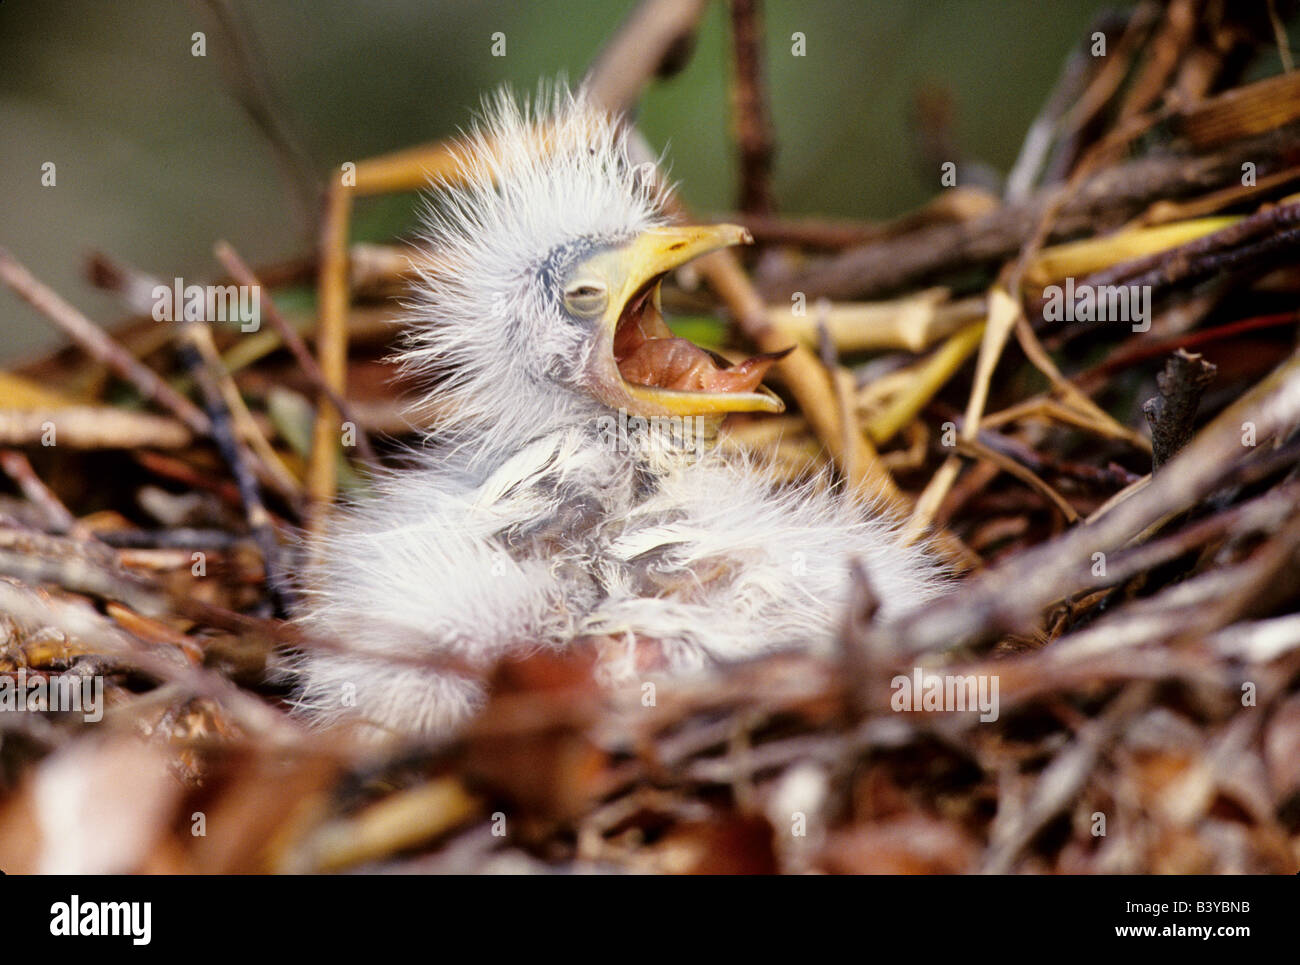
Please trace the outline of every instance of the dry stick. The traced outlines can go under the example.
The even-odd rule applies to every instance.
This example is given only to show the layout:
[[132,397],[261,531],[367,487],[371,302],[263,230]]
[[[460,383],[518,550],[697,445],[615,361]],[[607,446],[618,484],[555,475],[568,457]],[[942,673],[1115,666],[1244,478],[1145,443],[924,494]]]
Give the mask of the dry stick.
[[[319,286],[319,323],[316,342],[323,383],[336,394],[343,395],[345,390],[348,343],[346,316],[349,300],[346,245],[352,200],[351,190],[337,179],[329,187],[325,219],[322,226]],[[337,449],[341,438],[339,412],[323,393],[319,399],[307,479],[307,489],[311,507],[307,525],[314,534],[322,533],[328,505],[333,501],[337,486]]]
[[[281,550],[272,521],[262,500],[260,487],[252,467],[252,458],[235,431],[230,412],[215,374],[211,371],[192,333],[183,329],[184,338],[177,347],[183,363],[200,388],[209,411],[213,426],[212,438],[230,469],[239,491],[251,533],[261,552],[270,599],[278,616],[287,616],[290,611],[291,593],[288,576],[284,569]],[[185,329],[200,323],[188,322]]]
[[[835,392],[837,403],[837,416],[842,432],[842,444],[847,457],[851,459],[854,453],[853,433],[860,431],[854,413],[853,375],[841,367],[836,344],[825,324],[825,311],[820,309],[816,323],[818,331],[818,357]],[[853,478],[856,466],[850,462],[841,468],[846,478]]]
[[[189,340],[203,355],[220,387],[228,407],[244,440],[253,447],[257,471],[291,504],[297,506],[301,501],[300,487],[297,479],[284,463],[261,431],[248,409],[232,377],[222,362],[210,329],[186,321],[180,331],[181,337]],[[96,284],[118,295],[130,309],[143,313],[148,310],[152,291],[160,285],[159,280],[132,266],[118,262],[101,253],[92,257],[91,268]]]
[[0,445],[19,446],[51,444],[73,449],[181,449],[190,446],[195,436],[185,425],[173,418],[103,406],[71,406],[46,409],[0,409]]
[[1004,191],[1005,200],[1012,203],[1022,202],[1029,196],[1042,175],[1055,137],[1068,107],[1079,101],[1088,73],[1097,66],[1098,58],[1092,57],[1082,44],[1076,44],[1067,57],[1052,91],[1027,132],[1016,160],[1006,180]]
[[78,538],[88,538],[90,533],[36,474],[25,454],[16,450],[0,450],[0,468],[17,484],[29,501],[38,507],[52,531],[63,533],[75,532]]
[[[978,433],[979,423],[984,411],[993,374],[1011,330],[1021,312],[1019,303],[1000,287],[995,286],[988,296],[988,318],[983,328],[973,381],[966,408],[962,436],[972,441]],[[948,457],[934,474],[920,496],[904,529],[904,537],[909,543],[917,541],[931,528],[946,497],[961,472],[961,458],[955,454]]]
[[1157,471],[1184,446],[1193,433],[1194,422],[1202,394],[1216,374],[1216,366],[1205,361],[1202,356],[1192,354],[1181,349],[1168,360],[1164,369],[1156,378],[1159,395],[1148,400],[1142,408],[1151,426],[1153,453],[1153,472]]
[[1105,469],[1091,464],[1059,459],[1035,449],[1015,438],[1001,434],[982,426],[977,438],[980,443],[992,450],[1012,458],[1037,473],[1049,472],[1061,476],[1065,476],[1096,485],[1109,487],[1130,485],[1140,477],[1113,463]]
[[[220,673],[177,660],[169,659],[168,651],[147,645],[89,607],[80,607],[70,601],[50,598],[17,584],[0,581],[0,610],[23,622],[57,627],[72,635],[85,639],[108,640],[113,655],[130,659],[131,664],[143,672],[160,680],[174,682],[194,695],[209,697],[231,710],[251,732],[267,734],[278,733],[282,740],[302,739],[307,735],[286,716],[274,710],[264,701],[242,690]],[[0,571],[7,571],[5,553],[0,550]]]
[[84,542],[32,531],[19,532],[0,530],[0,574],[28,584],[50,583],[78,592],[127,603],[133,609],[152,617],[164,617],[168,611],[165,596],[149,581],[121,569],[113,552],[97,542]]
[[215,529],[199,529],[188,527],[175,527],[164,529],[148,530],[136,529],[104,531],[98,535],[100,541],[116,549],[206,549],[220,551],[230,551],[249,544],[248,536]]
[[337,640],[304,634],[297,626],[226,609],[137,573],[121,569],[115,552],[97,542],[85,543],[33,531],[10,532],[0,528],[0,574],[30,584],[50,583],[75,592],[124,603],[143,615],[164,620],[177,614],[202,624],[243,636],[260,637],[287,645],[333,653],[347,653],[363,659],[373,659],[377,666],[394,665],[418,667],[469,676],[482,671],[451,655],[384,653],[365,655]]
[[260,305],[266,317],[297,361],[308,379],[325,394],[342,416],[356,427],[358,448],[364,461],[372,466],[378,463],[367,434],[343,397],[329,385],[307,346],[294,327],[284,318],[251,269],[228,243],[221,241],[214,247],[215,254],[235,282],[258,291]]
[[1127,275],[1124,284],[1130,287],[1152,289],[1153,293],[1196,282],[1212,276],[1243,275],[1256,277],[1291,261],[1300,242],[1300,204],[1274,210],[1287,216],[1276,220],[1272,229],[1261,238],[1231,248],[1186,254],[1180,249],[1174,249],[1171,258],[1146,271]]
[[1043,346],[1022,312],[1016,319],[1015,335],[1027,358],[1051,381],[1054,390],[1062,395],[1063,404],[1079,412],[1087,421],[1089,430],[1105,436],[1124,439],[1136,448],[1146,451],[1151,447],[1149,441],[1138,432],[1120,423],[1085,394],[1070,380],[1063,375]]
[[1143,709],[1151,705],[1153,692],[1151,683],[1138,683],[1129,686],[1109,705],[1099,719],[1089,719],[1080,730],[1073,742],[1055,756],[1039,777],[1031,795],[1021,808],[1007,807],[1004,800],[991,830],[991,840],[978,871],[987,874],[1004,874],[1013,870],[1015,859],[1031,840],[1053,817],[1069,807],[1098,763],[1107,746],[1117,739],[1125,722]]
[[738,224],[747,229],[759,244],[773,244],[834,251],[857,246],[886,235],[885,225],[833,221],[810,218],[793,219],[737,212],[725,216],[724,220]]
[[208,327],[188,323],[184,331],[192,344],[200,353],[219,389],[235,425],[237,438],[252,449],[245,453],[251,457],[254,468],[261,470],[261,476],[291,505],[301,510],[302,492],[297,478],[283,462],[254,419],[231,375],[224,365]]
[[[966,410],[965,438],[975,439],[987,400],[990,380],[1004,350],[1009,333],[1013,330],[1028,359],[1044,374],[1069,403],[1103,430],[1122,433],[1134,444],[1145,447],[1145,439],[1117,423],[1063,376],[1028,325],[1021,297],[1024,277],[1029,265],[1049,239],[1064,207],[1081,195],[1094,168],[1162,118],[1159,114],[1134,117],[1089,150],[1064,188],[1049,199],[1039,215],[1035,229],[1023,245],[1015,262],[1003,268],[1000,284],[993,288],[990,297],[990,316],[978,358],[976,375]],[[914,540],[932,522],[961,469],[955,457],[950,457],[932,478],[907,525],[908,536]]]
[[1112,374],[1180,349],[1190,350],[1257,330],[1300,325],[1300,310],[1250,318],[1194,333],[1169,337],[1155,341],[1123,346],[1098,364],[1075,376],[1073,380],[1083,392],[1091,392],[1103,384]]
[[1267,9],[1283,69],[1287,73],[1291,72],[1294,68],[1288,37],[1285,26],[1277,13],[1275,0],[1267,0]]
[[0,247],[0,280],[57,326],[93,357],[133,385],[143,398],[156,402],[173,413],[197,435],[208,435],[212,429],[211,423],[201,410],[173,389],[155,373],[134,358],[101,329],[49,288],[40,282],[4,249]]
[[1067,134],[1079,132],[1096,121],[1121,87],[1132,65],[1133,58],[1145,41],[1160,17],[1160,4],[1148,0],[1137,7],[1128,18],[1117,41],[1111,44],[1103,65],[1065,118],[1062,125]]
[[836,251],[895,238],[926,227],[967,222],[997,209],[999,201],[984,191],[972,188],[954,187],[938,195],[920,207],[896,218],[879,222],[860,222],[814,218],[787,218],[730,212],[718,219],[722,221],[733,222],[747,228],[759,243],[790,245],[798,247]]
[[1079,588],[1107,586],[1111,580],[1093,576],[1094,552],[1113,553],[1168,515],[1189,508],[1220,484],[1249,449],[1242,446],[1243,425],[1249,424],[1262,442],[1300,418],[1300,353],[1296,354],[1211,422],[1151,482],[1092,523],[1071,530],[966,583],[957,592],[891,627],[891,640],[874,641],[881,647],[896,647],[905,654],[962,647],[985,640],[1000,632],[1024,629],[1037,621],[1044,607]]
[[978,438],[970,439],[958,438],[956,446],[958,451],[990,463],[1025,483],[1041,495],[1045,497],[1060,510],[1067,523],[1075,523],[1078,519],[1078,513],[1065,498],[1030,469],[1014,459],[985,445]]
[[1067,206],[1086,193],[1088,189],[1110,172],[1094,175],[1094,171],[1105,162],[1114,158],[1135,139],[1169,116],[1173,111],[1166,110],[1128,118],[1099,142],[1091,147],[1079,162],[1063,190],[1055,194],[1046,204],[1040,214],[1035,229],[1021,247],[1017,259],[1005,274],[1008,280],[1007,289],[1018,297],[1023,287],[1023,280],[1030,264],[1038,255],[1054,232],[1059,232],[1061,217]]
[[[456,156],[448,143],[439,142],[360,162],[355,167],[354,185],[346,183],[336,175],[327,190],[325,216],[321,227],[318,267],[318,321],[316,343],[322,382],[335,396],[345,395],[348,348],[347,312],[351,301],[347,242],[352,204],[354,196],[420,188],[436,177],[452,181],[458,174]],[[325,524],[328,505],[333,501],[337,486],[337,449],[340,438],[340,413],[326,394],[319,398],[306,486],[312,509],[308,519],[308,531],[320,535]]]
[[[1232,251],[1300,226],[1300,202],[1274,206],[1269,206],[1227,227],[1170,249],[1120,263],[1090,274],[1078,282],[1078,287],[1131,286],[1151,285],[1154,295],[1174,286],[1192,281],[1221,270],[1222,264],[1214,256],[1224,256]],[[1036,303],[1036,315],[1041,319],[1041,305]],[[1244,259],[1251,262],[1257,253]]]
[[1288,193],[1282,190],[1300,178],[1300,168],[1290,167],[1256,179],[1255,183],[1250,185],[1232,185],[1186,201],[1157,201],[1128,225],[1133,228],[1153,227],[1174,222],[1191,220],[1216,214],[1229,207],[1238,205],[1266,195]]
[[[1188,285],[1213,276],[1231,277],[1238,280],[1257,277],[1291,261],[1300,245],[1300,205],[1290,205],[1260,213],[1272,217],[1246,219],[1268,225],[1270,229],[1261,239],[1224,250],[1223,242],[1209,242],[1213,235],[1165,253],[1147,270],[1133,273],[1133,269],[1122,266],[1089,276],[1085,284],[1108,284],[1111,277],[1123,278],[1123,285],[1160,292],[1182,285]],[[1047,365],[1051,365],[1028,321],[1021,321],[1027,353],[1032,342]],[[1085,398],[1076,383],[1062,378],[1058,386]],[[1242,222],[1218,234],[1229,234],[1232,240],[1239,240],[1234,230],[1246,223]],[[1139,269],[1151,263],[1150,259],[1140,259],[1135,264]],[[1261,233],[1256,228],[1245,236]],[[1142,440],[1142,446],[1149,449],[1149,444]],[[1142,439],[1134,434],[1132,441]]]
[[1201,572],[1156,595],[1136,600],[1094,624],[1067,637],[1059,638],[1051,648],[1049,662],[1063,664],[1139,644],[1177,638],[1180,643],[1189,643],[1216,632],[1248,616],[1292,601],[1300,583],[1296,557],[1300,544],[1300,521],[1292,516],[1279,520],[1270,536],[1235,565]]
[[733,110],[740,163],[740,181],[738,208],[748,214],[769,215],[774,207],[771,178],[774,143],[773,127],[768,106],[762,58],[762,27],[761,0],[730,0],[734,58]]
[[615,116],[625,114],[633,107],[647,83],[655,76],[667,76],[684,66],[702,16],[707,6],[707,0],[643,0],[619,27],[594,60],[582,82],[595,101]]
[[1195,104],[1175,117],[1175,132],[1188,140],[1196,149],[1213,149],[1300,121],[1300,75],[1289,72],[1228,90],[1214,97]]
[[1192,47],[1192,42],[1198,19],[1192,0],[1170,0],[1155,34],[1146,48],[1146,60],[1136,71],[1117,114],[1118,120],[1124,121],[1149,109],[1166,90],[1179,63]]
[[877,445],[883,444],[913,421],[977,348],[982,338],[985,325],[985,321],[976,321],[953,334],[928,358],[906,370],[908,385],[893,395],[888,404],[880,407],[864,424],[869,438]]
[[[1051,241],[1096,231],[1098,222],[1117,223],[1138,216],[1155,200],[1192,197],[1240,182],[1242,162],[1256,163],[1258,176],[1290,167],[1300,146],[1300,125],[1293,125],[1224,146],[1218,153],[1202,156],[1161,155],[1141,158],[1099,170],[1073,189],[1058,186],[1042,190],[1021,204],[1008,204],[982,217],[960,223],[929,226],[888,241],[846,251],[811,269],[764,282],[763,293],[775,301],[787,301],[792,290],[803,291],[809,299],[824,296],[837,300],[879,297],[929,283],[948,273],[994,265],[1016,254],[1033,234],[1045,224]],[[1135,122],[1125,133],[1125,138],[1137,135],[1141,126]]]
[[1240,536],[1257,532],[1273,532],[1293,517],[1296,501],[1300,496],[1300,485],[1293,483],[1282,485],[1250,500],[1189,524],[1175,532],[1152,541],[1111,555],[1107,561],[1108,579],[1117,585],[1151,570],[1193,549],[1229,534]]
[[[987,313],[986,299],[978,296],[952,301],[946,288],[933,288],[887,301],[833,304],[826,300],[817,300],[815,316],[823,320],[839,351],[847,353],[899,348],[919,354],[967,325],[984,318]],[[774,306],[768,308],[769,319],[784,335],[815,345],[819,334],[814,315],[796,315],[790,306]]]

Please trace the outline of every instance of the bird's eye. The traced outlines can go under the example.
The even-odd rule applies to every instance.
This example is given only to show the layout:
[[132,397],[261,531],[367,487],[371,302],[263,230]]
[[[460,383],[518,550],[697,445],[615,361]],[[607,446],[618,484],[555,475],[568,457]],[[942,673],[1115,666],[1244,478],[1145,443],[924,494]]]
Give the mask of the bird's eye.
[[608,303],[608,292],[604,285],[594,282],[581,282],[568,287],[564,293],[564,302],[567,309],[574,314],[581,316],[591,316],[602,312]]

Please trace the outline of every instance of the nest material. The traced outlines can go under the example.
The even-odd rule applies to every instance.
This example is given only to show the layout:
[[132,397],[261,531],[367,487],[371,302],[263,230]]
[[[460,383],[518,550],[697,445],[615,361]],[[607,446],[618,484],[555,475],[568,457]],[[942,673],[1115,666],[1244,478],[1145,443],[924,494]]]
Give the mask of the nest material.
[[[792,476],[832,459],[847,481],[933,529],[939,549],[966,571],[949,597],[887,630],[873,623],[873,590],[859,575],[838,658],[775,654],[700,680],[650,680],[632,694],[599,689],[586,652],[511,660],[495,670],[490,704],[468,733],[451,743],[366,753],[296,725],[268,668],[282,648],[317,646],[284,624],[292,532],[320,512],[305,481],[317,406],[340,410],[362,435],[334,469],[331,485],[363,486],[368,459],[383,459],[412,428],[404,387],[384,362],[405,264],[382,247],[353,251],[346,399],[295,339],[311,320],[267,306],[259,335],[132,320],[106,338],[5,254],[0,278],[73,336],[78,346],[0,376],[0,463],[13,485],[0,501],[0,673],[104,680],[104,722],[68,712],[0,712],[0,869],[93,871],[538,870],[575,867],[661,872],[1295,872],[1300,862],[1300,375],[1295,257],[1300,235],[1300,81],[1294,73],[1243,85],[1244,71],[1273,54],[1274,27],[1221,4],[1186,0],[1101,24],[1111,55],[1074,54],[1027,140],[1002,198],[960,187],[908,219],[878,226],[785,221],[771,215],[770,158],[753,4],[734,2],[743,220],[765,248],[754,283],[771,305],[830,298],[818,325],[756,310],[748,282],[720,268],[707,279],[739,324],[735,340],[821,339],[781,371],[791,416],[732,423],[720,443],[759,450]],[[1151,296],[1150,327],[1057,319],[1051,285],[1135,286]],[[997,692],[987,711],[906,709],[902,695],[937,674]],[[695,21],[655,17],[674,5],[650,2],[627,25],[671,60]],[[612,98],[632,98],[661,62],[613,73],[627,30],[614,39],[592,82]],[[227,249],[222,260],[236,281],[257,278],[285,302],[315,261],[251,272]],[[101,257],[93,276],[128,301],[148,278]],[[667,292],[669,303],[712,309],[698,294]]]

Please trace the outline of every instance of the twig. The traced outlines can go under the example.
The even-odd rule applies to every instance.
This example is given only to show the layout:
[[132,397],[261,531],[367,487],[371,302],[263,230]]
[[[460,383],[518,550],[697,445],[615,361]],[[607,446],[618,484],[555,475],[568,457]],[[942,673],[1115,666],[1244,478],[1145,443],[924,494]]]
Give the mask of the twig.
[[235,422],[236,438],[251,448],[250,461],[261,477],[292,506],[300,508],[302,500],[301,488],[297,479],[280,458],[254,419],[232,377],[223,364],[208,326],[196,323],[185,323],[181,335],[198,351],[225,404],[225,408]]
[[102,449],[182,449],[193,443],[193,434],[185,425],[175,419],[106,406],[72,406],[53,409],[0,409],[0,445],[14,446],[47,445],[89,450]]
[[[138,641],[113,622],[82,602],[52,598],[11,582],[0,580],[0,610],[19,622],[34,626],[57,627],[72,636],[95,643],[97,650],[128,658],[133,666],[158,679],[178,683],[189,693],[211,697],[229,707],[251,734],[274,738],[276,743],[299,741],[305,736],[299,726],[261,700],[239,688],[219,673],[192,665],[182,658],[178,650],[151,647]],[[7,551],[0,551],[0,571],[9,572]]]
[[740,160],[740,180],[737,208],[746,213],[763,215],[772,213],[774,202],[770,180],[774,148],[772,124],[768,108],[762,58],[762,25],[761,0],[730,0],[734,58],[733,110]]
[[[180,327],[179,336],[198,350],[220,390],[229,413],[237,423],[238,433],[254,450],[256,468],[263,479],[293,505],[297,506],[301,501],[300,487],[297,479],[285,465],[263,434],[250,413],[231,375],[222,362],[209,326],[186,320]],[[121,297],[132,310],[143,311],[148,307],[148,293],[160,284],[157,279],[134,267],[115,260],[101,253],[96,253],[91,260],[91,272],[98,284]]]
[[1275,0],[1267,0],[1267,8],[1270,21],[1274,33],[1280,59],[1284,71],[1290,73],[1294,68],[1293,61],[1285,26],[1277,12]]
[[1072,744],[1056,756],[1040,776],[1029,799],[1023,807],[1000,809],[992,830],[992,840],[979,871],[988,874],[1002,874],[1011,870],[1015,859],[1036,832],[1073,800],[1096,765],[1102,752],[1116,737],[1124,721],[1150,702],[1151,688],[1149,684],[1135,684],[1115,699],[1100,718],[1085,725]]
[[133,385],[143,398],[157,403],[170,411],[198,435],[209,435],[212,426],[201,410],[174,390],[153,371],[136,360],[100,328],[37,279],[5,249],[0,248],[0,280],[57,326],[93,357]]
[[1096,59],[1090,56],[1080,43],[1071,50],[1048,99],[1030,126],[1013,167],[1007,177],[1004,189],[1004,198],[1011,203],[1020,203],[1030,196],[1045,167],[1054,138],[1070,105],[1078,101],[1087,76],[1096,63]]
[[41,511],[52,531],[66,533],[74,527],[76,519],[57,497],[39,478],[25,455],[17,450],[0,450],[0,467],[19,487],[27,498]]
[[772,306],[767,309],[768,319],[784,335],[814,346],[819,335],[817,320],[824,324],[839,352],[855,352],[897,348],[919,353],[986,314],[985,299],[977,296],[950,302],[948,289],[934,288],[891,300],[875,302],[832,303],[819,300],[810,314],[796,315],[789,306]]
[[837,251],[875,240],[883,235],[884,226],[808,218],[795,219],[751,214],[737,211],[719,219],[731,223],[736,223],[749,230],[758,244],[780,244],[831,251]]
[[1138,477],[1119,466],[1113,464],[1104,469],[1088,464],[1058,459],[1034,449],[1018,440],[986,428],[981,428],[977,438],[980,443],[1015,460],[1036,473],[1050,472],[1059,476],[1065,476],[1095,485],[1104,487],[1127,486],[1134,482]]
[[1242,446],[1243,424],[1250,423],[1261,442],[1300,419],[1300,354],[1296,354],[1206,426],[1170,464],[1170,469],[1152,478],[1146,486],[1086,526],[1078,527],[1051,541],[1017,555],[1012,561],[967,582],[958,592],[892,626],[889,644],[906,653],[956,648],[987,639],[992,633],[1022,627],[1035,621],[1044,607],[1074,588],[1099,585],[1093,573],[1095,552],[1112,553],[1167,517],[1193,505],[1220,484],[1250,449]]
[[219,530],[197,529],[182,527],[157,530],[108,530],[98,534],[98,538],[107,545],[119,549],[185,549],[200,548],[222,551],[228,551],[249,543],[248,536]]
[[787,300],[791,291],[798,289],[810,299],[823,296],[838,300],[881,297],[920,284],[929,284],[944,275],[1000,263],[1020,250],[1041,224],[1046,226],[1046,241],[1063,240],[1135,217],[1156,200],[1193,196],[1240,181],[1242,162],[1256,163],[1262,176],[1291,165],[1286,162],[1300,145],[1300,128],[1293,126],[1225,146],[1219,153],[1201,157],[1170,155],[1142,158],[1095,172],[1075,188],[1046,188],[1021,204],[1009,204],[973,221],[928,227],[890,241],[851,249],[793,277],[773,278],[764,282],[762,291],[773,300]]
[[1062,513],[1067,523],[1075,523],[1078,518],[1078,513],[1068,501],[1058,492],[1027,467],[1006,455],[983,444],[977,437],[972,439],[958,438],[956,447],[959,452],[991,463],[1021,481],[1049,500]]
[[252,459],[235,431],[228,408],[218,383],[195,342],[191,327],[201,323],[190,322],[185,325],[186,337],[178,346],[179,354],[184,365],[199,386],[205,400],[213,426],[212,436],[237,485],[253,538],[261,550],[270,598],[278,615],[287,616],[291,607],[291,593],[289,580],[282,561],[282,553],[273,524],[262,500],[260,486],[252,469]]
[[319,390],[323,391],[345,420],[350,421],[356,428],[357,446],[364,461],[372,466],[378,463],[367,434],[343,397],[329,385],[307,346],[296,330],[282,315],[254,273],[229,244],[223,241],[215,246],[215,255],[235,281],[258,291],[263,314],[279,334],[307,377]]
[[1201,357],[1179,349],[1167,362],[1165,368],[1157,377],[1158,395],[1144,403],[1143,410],[1152,429],[1153,471],[1157,471],[1184,446],[1193,433],[1195,418],[1204,389],[1214,379],[1217,369]]
[[[345,392],[348,343],[346,316],[349,302],[346,241],[353,194],[342,183],[335,181],[328,190],[326,212],[321,231],[318,297],[319,321],[316,343],[323,383],[339,396]],[[320,534],[324,525],[326,508],[333,500],[337,486],[337,451],[340,438],[340,419],[338,411],[323,394],[318,401],[307,480],[307,490],[310,503],[309,530]]]
[[1133,339],[1133,344],[1126,344],[1095,366],[1075,376],[1072,381],[1084,392],[1092,392],[1115,373],[1180,349],[1190,350],[1254,331],[1300,324],[1300,312],[1293,311],[1250,318],[1198,332],[1151,341]]
[[46,519],[51,531],[58,533],[68,533],[82,540],[94,538],[90,530],[73,515],[52,490],[38,477],[26,455],[16,450],[0,450],[0,467],[20,488],[29,501],[36,505]]
[[903,236],[926,227],[970,221],[998,208],[998,199],[982,190],[960,186],[946,190],[918,209],[887,221],[864,223],[816,218],[787,218],[732,212],[719,216],[718,220],[746,227],[760,244],[785,244],[808,248],[835,251]]
[[612,114],[623,115],[634,105],[646,84],[655,76],[667,76],[684,66],[693,47],[695,34],[708,0],[643,0],[619,27],[594,60],[582,83],[594,101]]
[[[1296,243],[1292,231],[1300,226],[1300,202],[1269,207],[1219,230],[1172,248],[1120,263],[1085,276],[1076,285],[1098,289],[1109,286],[1151,287],[1153,297],[1175,287],[1197,281],[1230,265],[1255,263],[1258,258]],[[1041,322],[1041,311],[1036,311],[1037,320]],[[1035,310],[1041,308],[1040,302],[1034,305]],[[1286,257],[1280,253],[1273,257]],[[1268,268],[1269,262],[1260,267]]]

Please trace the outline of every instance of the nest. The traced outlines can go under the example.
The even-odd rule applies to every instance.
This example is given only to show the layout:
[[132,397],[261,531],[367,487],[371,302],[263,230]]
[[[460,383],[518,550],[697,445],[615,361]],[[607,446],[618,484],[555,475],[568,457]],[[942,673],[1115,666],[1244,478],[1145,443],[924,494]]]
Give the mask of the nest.
[[[944,599],[888,628],[874,622],[874,590],[859,572],[838,655],[772,654],[701,679],[655,681],[629,695],[599,688],[588,652],[528,656],[496,667],[487,709],[455,740],[365,750],[305,728],[286,712],[287,689],[269,672],[281,652],[332,643],[302,637],[287,620],[299,530],[319,526],[337,492],[358,487],[421,426],[456,414],[408,409],[415,392],[387,362],[411,265],[400,247],[343,245],[352,198],[417,182],[447,156],[443,146],[357,165],[354,182],[329,189],[320,253],[253,271],[227,246],[217,250],[230,284],[261,286],[261,331],[147,318],[154,278],[98,255],[90,274],[135,316],[105,334],[4,252],[0,280],[73,339],[73,347],[0,375],[0,465],[11,484],[0,498],[0,867],[7,871],[541,871],[565,868],[667,872],[1295,872],[1300,862],[1300,322],[1300,75],[1289,71],[1246,83],[1277,55],[1281,24],[1207,0],[1176,0],[1100,21],[1067,62],[999,196],[961,180],[916,214],[884,224],[786,220],[771,213],[772,142],[754,4],[732,3],[740,221],[759,241],[749,275],[729,253],[701,265],[705,289],[665,291],[665,303],[726,319],[720,348],[796,351],[773,371],[789,415],[732,419],[717,443],[758,453],[791,478],[831,465],[839,481],[933,545],[960,576]],[[598,104],[623,112],[655,74],[679,67],[702,6],[647,1],[609,43],[588,78]]]

